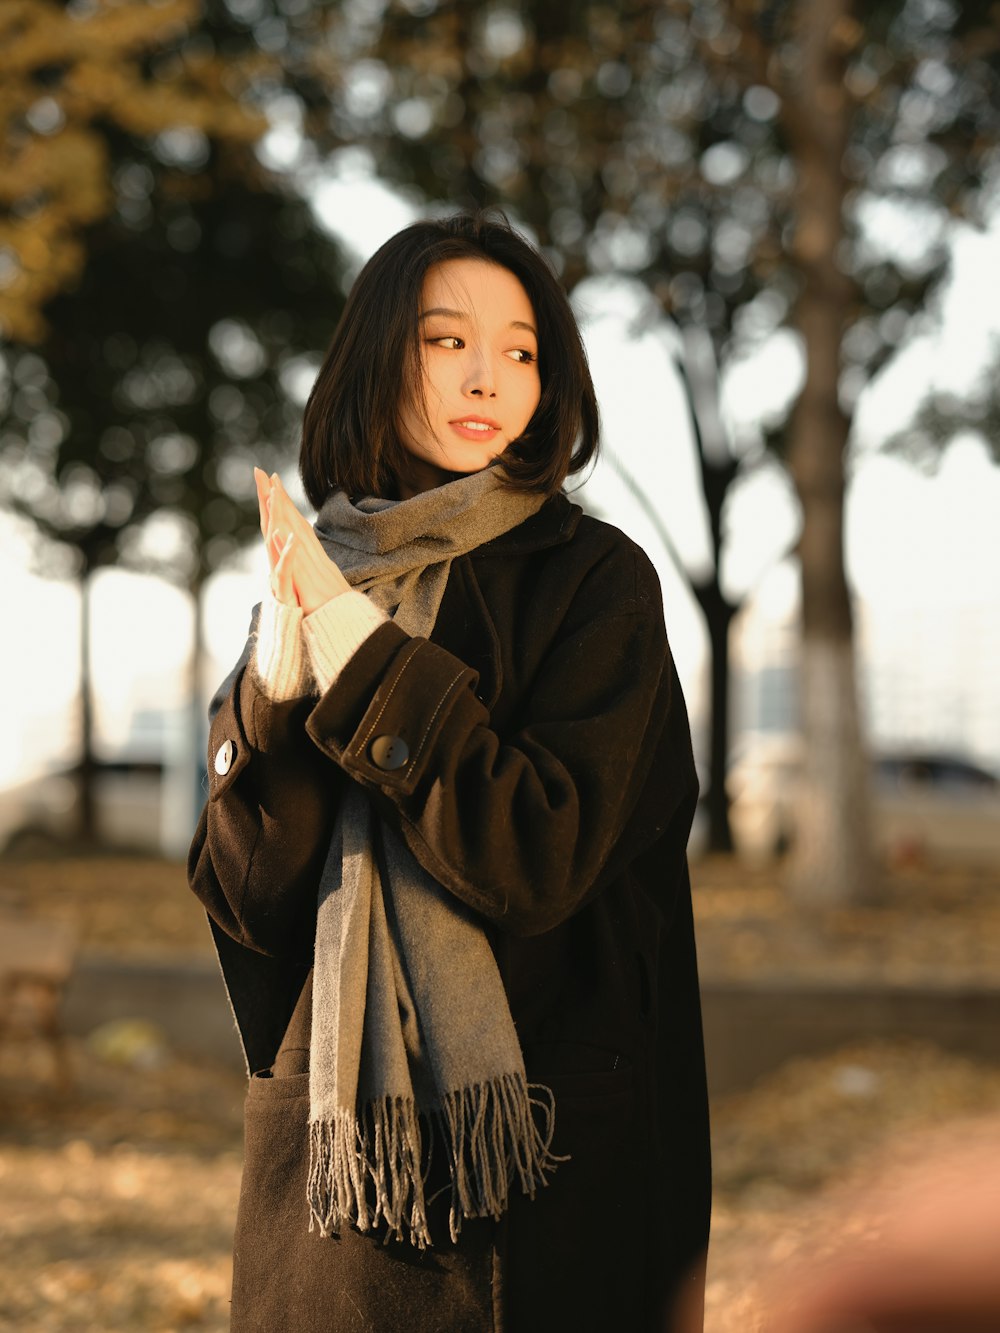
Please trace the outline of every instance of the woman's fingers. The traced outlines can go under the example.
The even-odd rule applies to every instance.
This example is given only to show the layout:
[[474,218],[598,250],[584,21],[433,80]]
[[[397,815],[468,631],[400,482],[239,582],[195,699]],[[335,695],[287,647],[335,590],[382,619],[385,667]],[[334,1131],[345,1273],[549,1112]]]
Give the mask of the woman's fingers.
[[294,592],[294,600],[301,602],[300,589],[304,583],[312,588],[317,578],[330,563],[318,540],[311,525],[297,510],[283,489],[273,488],[268,508],[269,522],[266,538],[272,569],[291,543],[283,568],[284,574]]
[[258,501],[261,531],[266,540],[269,517],[269,511],[271,484],[269,479],[262,469],[255,466],[253,471]]
[[256,466],[254,473],[261,519],[261,527],[272,571],[280,553],[282,542],[276,547],[273,540],[274,534],[281,533],[284,537],[293,532],[298,535],[300,543],[309,536],[313,536],[311,525],[296,509],[276,473],[269,476]]
[[329,560],[308,520],[298,511],[276,473],[269,475],[255,467],[254,472],[262,532],[271,570],[270,585],[275,599],[289,605],[300,604],[308,614],[349,587],[339,569]]
[[283,538],[288,536],[288,531],[286,527],[283,533],[279,527],[272,505],[268,502],[266,509],[266,526],[264,532],[264,543],[270,567],[273,572],[281,552],[283,544]]
[[348,590],[349,586],[338,566],[330,559],[310,526],[304,540],[296,533],[295,551],[292,560],[292,572],[297,600],[307,615],[341,593]]
[[277,574],[277,566],[281,561],[281,595],[272,581],[277,599],[299,603],[308,614],[349,588],[338,567],[329,559],[309,521],[298,511],[276,473],[266,478],[257,468],[255,475],[259,497],[265,493],[267,521],[265,539],[273,574]]
[[280,533],[274,532],[269,545],[275,556],[270,578],[271,591],[276,600],[287,605],[295,605],[297,601],[292,573],[292,563],[291,558],[295,545],[295,534],[289,534],[283,538]]
[[270,508],[272,515],[277,515],[279,524],[289,531],[295,531],[303,541],[313,533],[312,526],[296,507],[278,477],[275,473],[270,480]]

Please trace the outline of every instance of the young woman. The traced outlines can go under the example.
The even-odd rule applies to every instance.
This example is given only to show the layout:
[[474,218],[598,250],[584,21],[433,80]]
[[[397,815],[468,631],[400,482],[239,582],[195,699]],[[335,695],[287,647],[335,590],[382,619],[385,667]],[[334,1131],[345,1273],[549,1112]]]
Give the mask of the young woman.
[[504,222],[464,216],[411,225],[380,248],[357,279],[305,412],[300,466],[306,494],[319,513],[315,529],[297,512],[277,477],[256,473],[271,579],[241,661],[213,700],[208,801],[191,851],[189,882],[208,909],[251,1077],[246,1110],[246,1156],[235,1243],[233,1329],[460,1333],[664,1329],[676,1299],[696,1307],[709,1210],[707,1107],[686,848],[697,793],[687,718],[664,630],[659,586],[647,557],[619,531],[583,514],[560,489],[595,453],[599,418],[582,343],[565,294],[542,258]]

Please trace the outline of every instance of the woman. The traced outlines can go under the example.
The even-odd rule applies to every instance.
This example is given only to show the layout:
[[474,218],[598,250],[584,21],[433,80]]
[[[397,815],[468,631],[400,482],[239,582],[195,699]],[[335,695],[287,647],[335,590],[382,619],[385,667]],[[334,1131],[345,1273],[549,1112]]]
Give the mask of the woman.
[[276,478],[255,474],[272,580],[240,663],[213,700],[208,802],[191,850],[189,877],[211,920],[249,1068],[245,1166],[235,1243],[233,1329],[507,1330],[663,1329],[678,1294],[690,1309],[708,1229],[708,1117],[685,845],[697,795],[687,719],[663,627],[660,591],[647,557],[618,531],[583,514],[559,489],[596,451],[598,411],[579,333],[564,293],[541,257],[504,222],[461,216],[407,227],[378,251],[357,279],[305,412],[300,466],[306,494],[320,512],[314,532]]

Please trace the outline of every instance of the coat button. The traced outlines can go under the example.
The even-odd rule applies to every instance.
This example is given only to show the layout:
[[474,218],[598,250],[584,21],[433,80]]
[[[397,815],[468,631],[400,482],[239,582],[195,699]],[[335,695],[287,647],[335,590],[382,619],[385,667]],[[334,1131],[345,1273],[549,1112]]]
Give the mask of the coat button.
[[369,750],[370,757],[376,766],[385,771],[390,771],[402,768],[409,760],[409,750],[405,741],[398,737],[394,736],[383,735],[376,738],[371,744]]
[[235,753],[235,746],[231,740],[226,740],[216,753],[214,760],[215,772],[220,776],[226,775],[231,767]]

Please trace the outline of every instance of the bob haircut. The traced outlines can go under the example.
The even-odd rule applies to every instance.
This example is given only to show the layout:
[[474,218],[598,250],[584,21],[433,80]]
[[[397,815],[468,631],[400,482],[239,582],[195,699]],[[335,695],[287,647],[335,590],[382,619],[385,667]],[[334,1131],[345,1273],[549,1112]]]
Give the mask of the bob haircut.
[[341,488],[350,496],[392,495],[399,478],[406,478],[410,457],[400,437],[399,418],[403,403],[423,405],[420,300],[425,275],[433,265],[456,259],[483,259],[509,270],[523,285],[537,318],[541,401],[522,435],[499,456],[509,486],[551,495],[557,492],[568,474],[582,470],[596,453],[599,433],[598,407],[582,340],[566,294],[544,258],[500,216],[461,213],[441,220],[419,221],[396,234],[373,255],[355,281],[305,409],[299,468],[308,501],[318,509],[332,489]]

